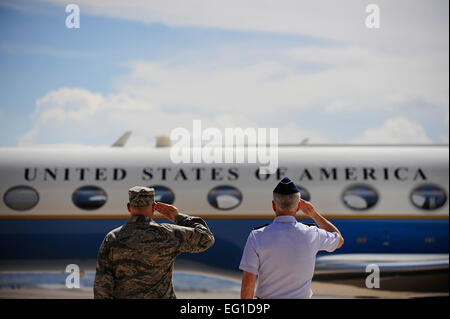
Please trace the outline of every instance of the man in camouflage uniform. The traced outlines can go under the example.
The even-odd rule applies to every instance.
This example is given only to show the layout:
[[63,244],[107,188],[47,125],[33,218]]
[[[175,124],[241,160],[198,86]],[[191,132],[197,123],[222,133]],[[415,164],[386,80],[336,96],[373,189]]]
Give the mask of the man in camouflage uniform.
[[[99,250],[94,287],[94,298],[176,298],[172,282],[172,272],[175,259],[180,253],[187,252],[195,253],[204,251],[213,245],[214,238],[206,223],[200,218],[179,213],[177,207],[167,204],[154,202],[154,189],[140,186],[129,189],[129,202],[127,206],[131,216],[126,224],[108,233],[103,241]],[[158,224],[152,220],[155,209],[176,224]]]

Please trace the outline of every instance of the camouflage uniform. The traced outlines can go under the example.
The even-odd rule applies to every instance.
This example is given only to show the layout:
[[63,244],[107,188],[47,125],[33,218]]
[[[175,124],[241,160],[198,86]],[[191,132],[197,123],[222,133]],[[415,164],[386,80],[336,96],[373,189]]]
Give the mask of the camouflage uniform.
[[175,220],[176,225],[170,224],[158,224],[149,217],[140,215],[131,217],[126,224],[108,233],[99,249],[94,287],[94,298],[176,298],[172,282],[172,272],[175,259],[180,253],[187,252],[195,253],[204,251],[213,245],[214,238],[206,223],[200,218],[179,213]]

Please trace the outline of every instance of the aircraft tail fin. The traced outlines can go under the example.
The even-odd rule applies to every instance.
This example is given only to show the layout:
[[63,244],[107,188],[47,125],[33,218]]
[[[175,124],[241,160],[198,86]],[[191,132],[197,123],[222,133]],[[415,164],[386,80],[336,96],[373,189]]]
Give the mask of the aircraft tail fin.
[[125,145],[129,138],[132,132],[131,131],[127,131],[117,140],[116,141],[116,142],[112,144],[112,147],[123,147]]

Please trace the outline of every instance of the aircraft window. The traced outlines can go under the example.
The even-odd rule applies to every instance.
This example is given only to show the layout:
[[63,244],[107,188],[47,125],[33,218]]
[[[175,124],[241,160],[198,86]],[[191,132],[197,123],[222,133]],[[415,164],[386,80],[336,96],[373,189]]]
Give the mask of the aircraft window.
[[370,186],[366,185],[359,184],[357,185],[353,185],[348,187],[344,192],[342,196],[342,199],[345,205],[350,208],[356,210],[366,210],[376,205],[379,198],[378,194],[375,189]]
[[86,210],[92,210],[97,209],[101,207],[105,204],[107,200],[107,196],[106,192],[102,189],[96,186],[83,186],[74,191],[72,195],[72,200],[75,205],[79,208]]
[[295,185],[299,188],[300,192],[301,198],[302,199],[306,201],[310,201],[311,199],[311,197],[309,191],[305,188],[299,185]]
[[445,204],[447,200],[447,196],[445,191],[441,187],[429,184],[425,184],[417,187],[412,192],[410,196],[411,202],[418,208],[426,210],[433,210],[441,208]]
[[28,210],[36,206],[39,201],[39,195],[36,190],[31,187],[27,186],[16,186],[9,189],[4,195],[3,199],[5,204],[10,208],[14,210],[21,211]]
[[230,210],[235,208],[239,206],[242,200],[242,193],[236,188],[232,186],[225,185],[221,185],[214,188],[209,191],[207,197],[209,204],[215,208],[221,210]]
[[152,185],[154,186],[149,186],[147,187],[154,188],[155,192],[154,200],[157,202],[160,202],[168,204],[173,204],[175,199],[175,195],[173,191],[169,188],[165,186],[159,185]]

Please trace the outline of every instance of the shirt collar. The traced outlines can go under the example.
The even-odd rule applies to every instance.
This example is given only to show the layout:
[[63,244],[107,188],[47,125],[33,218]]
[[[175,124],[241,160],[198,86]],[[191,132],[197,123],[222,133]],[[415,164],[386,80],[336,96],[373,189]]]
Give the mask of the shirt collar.
[[149,216],[139,215],[133,215],[135,216],[131,216],[128,220],[128,223],[147,223],[151,221],[151,218]]
[[296,223],[297,221],[295,217],[288,215],[283,215],[275,217],[274,222],[277,223]]

